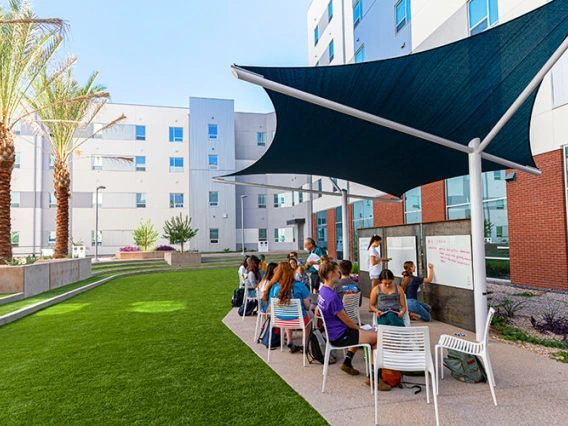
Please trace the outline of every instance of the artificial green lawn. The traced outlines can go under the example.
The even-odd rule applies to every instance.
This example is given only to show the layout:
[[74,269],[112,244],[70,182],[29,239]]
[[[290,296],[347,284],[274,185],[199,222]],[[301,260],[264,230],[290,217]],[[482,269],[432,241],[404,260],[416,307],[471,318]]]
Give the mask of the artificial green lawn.
[[326,424],[325,420],[281,379],[221,322],[230,309],[230,300],[235,283],[233,269],[162,273],[117,279],[55,306],[0,328],[0,347],[2,351],[2,374],[0,378],[0,415],[2,425],[67,425],[71,424],[92,425],[132,424],[147,425],[237,425]]

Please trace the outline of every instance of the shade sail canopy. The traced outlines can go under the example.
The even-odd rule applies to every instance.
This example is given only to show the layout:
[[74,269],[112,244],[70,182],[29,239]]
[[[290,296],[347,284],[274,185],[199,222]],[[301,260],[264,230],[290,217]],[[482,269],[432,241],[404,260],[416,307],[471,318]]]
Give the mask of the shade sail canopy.
[[[474,138],[484,138],[530,82],[568,35],[568,0],[556,0],[514,20],[472,37],[428,51],[392,59],[340,66],[283,68],[267,67],[239,67],[275,82],[466,145]],[[287,173],[331,176],[359,183],[397,196],[417,186],[452,177],[468,174],[468,156],[464,153],[267,89],[277,115],[277,131],[270,147],[256,163],[232,175],[270,174]],[[529,139],[530,118],[538,87],[528,98],[484,152],[524,165],[534,166]],[[483,171],[505,169],[503,165],[484,160]]]

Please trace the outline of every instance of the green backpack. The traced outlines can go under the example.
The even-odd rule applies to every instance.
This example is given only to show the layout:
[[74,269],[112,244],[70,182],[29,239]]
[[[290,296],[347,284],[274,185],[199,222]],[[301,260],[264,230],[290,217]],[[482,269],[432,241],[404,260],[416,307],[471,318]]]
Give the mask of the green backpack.
[[487,376],[484,368],[478,357],[449,349],[448,352],[448,358],[444,358],[444,364],[451,372],[452,377],[466,383],[481,383],[487,381]]

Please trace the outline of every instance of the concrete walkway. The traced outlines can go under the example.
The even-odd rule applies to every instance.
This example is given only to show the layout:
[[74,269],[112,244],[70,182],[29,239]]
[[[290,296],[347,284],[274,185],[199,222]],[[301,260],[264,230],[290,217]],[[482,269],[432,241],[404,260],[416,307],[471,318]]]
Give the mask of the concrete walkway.
[[[441,425],[464,425],[568,425],[568,365],[564,364],[499,341],[490,341],[489,347],[497,383],[496,394],[499,406],[494,406],[488,384],[464,384],[446,375],[440,383],[439,408]],[[303,367],[301,353],[291,354],[285,350],[282,354],[279,350],[272,351],[270,367],[315,408],[332,425],[351,424],[361,426],[374,424],[374,402],[368,386],[364,384],[364,367],[361,352],[356,353],[354,365],[363,373],[359,376],[350,376],[339,370],[338,364],[330,366],[325,394],[321,392],[323,366],[318,363]],[[434,403],[427,405],[425,390],[414,396],[413,390],[396,388],[389,392],[379,392],[379,425],[435,425]],[[253,343],[253,339],[256,317],[246,317],[243,323],[234,308],[224,319],[224,323],[266,362],[267,350],[262,344]],[[432,349],[441,334],[467,333],[467,338],[474,338],[475,334],[437,321],[429,324]],[[424,384],[424,377],[412,377],[405,380]],[[362,309],[363,322],[370,323],[370,314]],[[425,325],[414,321],[412,325]],[[364,300],[363,306],[367,306],[368,300]]]

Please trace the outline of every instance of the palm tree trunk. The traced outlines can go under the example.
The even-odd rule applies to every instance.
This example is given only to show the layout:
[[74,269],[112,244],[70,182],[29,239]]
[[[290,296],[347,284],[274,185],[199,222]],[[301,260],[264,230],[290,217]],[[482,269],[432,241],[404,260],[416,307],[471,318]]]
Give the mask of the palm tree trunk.
[[11,178],[15,160],[15,152],[14,141],[12,132],[6,129],[3,123],[0,123],[0,263],[4,264],[3,260],[12,260],[11,231]]
[[54,182],[55,196],[57,200],[56,227],[56,240],[53,258],[63,258],[68,255],[69,233],[69,209],[70,187],[70,176],[67,163],[57,159],[54,164]]

